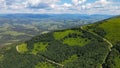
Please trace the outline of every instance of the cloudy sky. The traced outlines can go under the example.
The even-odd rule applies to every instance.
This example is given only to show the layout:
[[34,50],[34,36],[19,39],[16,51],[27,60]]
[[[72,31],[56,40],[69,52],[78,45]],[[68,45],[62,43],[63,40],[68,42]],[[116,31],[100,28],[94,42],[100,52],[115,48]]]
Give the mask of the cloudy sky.
[[56,13],[54,14],[60,13],[58,14],[63,13],[70,13],[74,14],[72,13],[87,14],[112,14],[119,15],[120,13],[120,0],[0,0],[0,14],[5,13],[41,13],[39,14],[46,13]]

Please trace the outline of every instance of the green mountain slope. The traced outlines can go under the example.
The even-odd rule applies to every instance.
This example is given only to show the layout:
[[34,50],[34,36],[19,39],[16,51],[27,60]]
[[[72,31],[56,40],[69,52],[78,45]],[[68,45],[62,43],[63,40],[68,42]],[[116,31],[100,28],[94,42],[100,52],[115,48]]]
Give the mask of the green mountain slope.
[[120,16],[119,16],[112,18],[104,20],[105,21],[96,22],[98,23],[94,24],[87,25],[87,28],[85,25],[85,29],[86,29],[93,32],[97,33],[99,35],[103,36],[107,39],[113,44],[115,44],[120,41],[120,31],[119,33],[120,29]]
[[110,50],[110,52],[109,52],[107,57],[106,58],[105,63],[103,65],[104,68],[120,68],[120,64],[119,66],[120,62],[120,16],[117,16],[109,19],[107,19],[103,21],[97,22],[96,24],[92,24],[84,26],[83,29],[87,30],[88,31],[96,34],[104,38],[106,41],[107,43],[108,41],[109,45],[111,45]]
[[[11,46],[7,46],[0,49],[0,68],[42,68],[120,68],[119,64],[120,62],[120,44],[119,39],[120,35],[118,30],[120,29],[119,25],[120,23],[120,17],[115,17],[110,19],[109,19],[93,24],[83,26],[70,29],[68,29],[56,31],[38,36],[35,37],[30,40],[23,43]],[[113,30],[113,34],[112,32]]]

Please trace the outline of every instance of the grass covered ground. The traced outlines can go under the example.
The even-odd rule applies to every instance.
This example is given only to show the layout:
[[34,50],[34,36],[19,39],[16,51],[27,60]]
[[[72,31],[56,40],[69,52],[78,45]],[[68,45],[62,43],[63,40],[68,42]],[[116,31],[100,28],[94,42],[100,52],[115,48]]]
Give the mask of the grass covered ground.
[[[83,39],[82,36],[83,35],[82,31],[76,30],[69,30],[71,29],[63,31],[55,32],[54,34],[54,38],[57,40],[62,40],[64,45],[65,44],[66,44],[70,46],[83,46],[90,42],[90,40],[84,37]],[[80,28],[79,27],[79,29],[80,29]]]
[[35,43],[34,46],[33,51],[32,49],[32,54],[35,54],[36,56],[37,53],[44,52],[47,50],[48,43],[38,42],[39,43]]
[[115,45],[117,42],[120,42],[120,16],[116,17],[113,18],[109,19],[108,19],[98,22],[97,23],[84,26],[83,27],[83,28],[92,32],[94,32],[100,35],[105,37],[107,39],[113,44]]
[[90,42],[90,40],[89,39],[79,38],[68,38],[64,40],[63,39],[63,43],[68,45],[71,46],[83,46]]
[[115,17],[117,18],[113,18],[105,21],[106,22],[101,22],[103,23],[98,26],[103,29],[104,29],[106,33],[105,38],[106,38],[111,42],[114,44],[120,41],[120,17]]
[[16,48],[18,52],[23,53],[27,52],[28,51],[27,44],[25,43],[22,44],[18,45],[17,44]]
[[82,33],[77,31],[71,30],[66,30],[64,31],[55,32],[54,34],[54,38],[57,40],[60,40],[69,35],[70,34],[75,33],[80,34]]

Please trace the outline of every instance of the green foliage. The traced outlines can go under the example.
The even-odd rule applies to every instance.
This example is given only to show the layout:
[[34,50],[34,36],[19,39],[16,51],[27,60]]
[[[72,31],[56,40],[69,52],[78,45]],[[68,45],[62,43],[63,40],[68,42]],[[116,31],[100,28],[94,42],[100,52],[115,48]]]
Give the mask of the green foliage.
[[[35,67],[35,63],[36,64],[39,62],[43,62],[44,61],[41,57],[28,54],[23,54],[19,53],[16,51],[16,47],[14,46],[12,46],[12,48],[8,50],[5,49],[7,48],[2,48],[0,52],[1,53],[5,56],[4,57],[2,60],[2,62],[0,62],[0,68],[9,68],[7,67],[12,68],[34,68]],[[1,52],[1,51],[2,51],[3,52]]]
[[69,57],[76,53],[76,52],[75,48],[77,47],[72,47],[62,43],[62,42],[57,41],[53,40],[54,41],[49,42],[49,46],[48,46],[46,51],[43,53],[41,54],[44,56],[48,58],[57,62],[61,62],[60,63],[65,60]]
[[54,34],[54,38],[57,40],[62,40],[64,45],[65,44],[72,46],[83,46],[85,45],[90,41],[86,38],[82,38],[81,36],[83,35],[82,31],[79,31],[79,27],[78,29],[71,29],[63,31],[55,32]]
[[118,44],[117,42],[117,46],[116,44],[112,49],[112,50],[109,54],[106,60],[106,63],[103,64],[103,67],[106,68],[120,68],[120,47],[119,49],[120,45],[120,41]]
[[21,53],[24,53],[28,51],[27,44],[26,43],[22,43],[22,44],[16,46],[16,50]]
[[41,62],[39,63],[34,67],[37,68],[55,68],[52,64],[45,62]]
[[115,62],[115,66],[112,68],[120,68],[120,56],[118,58],[117,56],[114,60]]
[[90,40],[82,38],[78,37],[80,38],[68,38],[63,41],[63,43],[68,45],[71,46],[82,46],[86,45],[89,41]]
[[116,17],[110,19],[107,19],[103,21],[98,22],[94,24],[87,25],[83,27],[84,29],[89,31],[92,32],[96,33],[101,36],[107,39],[108,40],[114,45],[107,57],[104,64],[103,63],[103,68],[120,68],[120,64],[119,66],[120,62],[120,47],[118,41],[119,43],[120,37],[120,31],[119,33],[120,27],[120,16]]
[[72,56],[66,60],[63,61],[62,64],[67,65],[65,64],[70,63],[78,59],[77,55],[74,55]]
[[34,46],[33,51],[32,49],[32,54],[36,54],[35,55],[39,52],[45,52],[47,49],[48,43],[38,42],[39,43],[35,43]]
[[68,30],[60,32],[55,32],[54,34],[54,38],[57,40],[63,39],[64,37],[71,33],[75,33],[74,32],[73,30]]

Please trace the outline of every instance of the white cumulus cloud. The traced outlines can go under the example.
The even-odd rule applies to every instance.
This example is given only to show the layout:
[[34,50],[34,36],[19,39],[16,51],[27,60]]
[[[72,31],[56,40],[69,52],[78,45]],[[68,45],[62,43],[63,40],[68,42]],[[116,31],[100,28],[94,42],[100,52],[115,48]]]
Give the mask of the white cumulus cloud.
[[73,4],[76,6],[85,2],[87,1],[85,0],[72,0]]
[[64,3],[64,7],[71,7],[72,5],[73,4]]
[[23,13],[21,12],[32,13],[77,13],[92,14],[101,14],[99,13],[106,14],[111,14],[109,13],[116,14],[120,14],[120,0],[117,0],[117,3],[116,0],[91,0],[91,2],[90,2],[87,0],[72,0],[69,2],[66,1],[68,0],[65,0],[65,2],[62,0],[0,0],[0,13],[8,13],[6,12],[10,13],[8,12],[12,13],[10,12],[14,13],[15,12],[19,12]]

